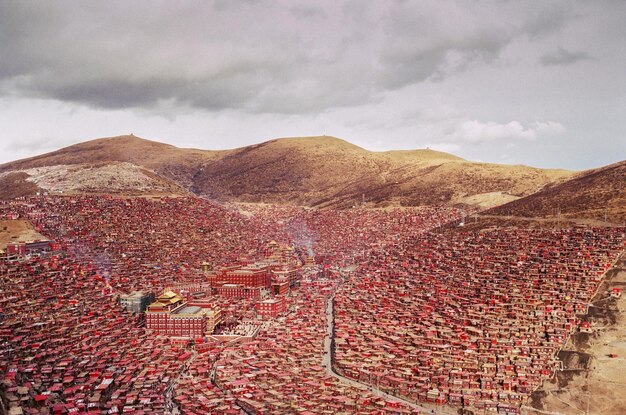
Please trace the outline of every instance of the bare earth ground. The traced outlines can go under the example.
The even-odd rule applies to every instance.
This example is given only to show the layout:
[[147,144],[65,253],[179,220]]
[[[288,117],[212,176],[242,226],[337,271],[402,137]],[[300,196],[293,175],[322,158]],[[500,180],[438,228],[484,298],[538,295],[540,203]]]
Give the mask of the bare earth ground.
[[23,220],[0,220],[0,249],[5,249],[8,243],[15,241],[33,241],[39,239],[44,240],[48,239],[36,231],[30,222]]
[[617,262],[614,268],[608,271],[606,278],[592,302],[588,315],[580,316],[584,320],[591,321],[593,333],[577,333],[571,337],[559,355],[564,364],[564,370],[557,373],[553,379],[547,382],[533,394],[524,412],[528,414],[563,414],[626,415],[626,314],[626,294],[617,299],[611,298],[608,293],[611,288],[619,287],[626,291],[626,251]]
[[85,193],[90,194],[103,193],[127,195],[142,195],[149,194],[172,195],[180,195],[189,193],[184,189],[172,181],[158,175],[149,169],[125,162],[113,162],[109,164],[104,163],[61,165],[32,168],[20,171],[0,172],[0,188],[6,188],[0,192],[0,197],[8,198],[27,195],[33,195],[39,190],[55,194],[77,194]]
[[520,197],[497,191],[499,192],[493,192],[485,193],[462,197],[454,198],[451,202],[454,204],[461,204],[481,209],[486,209],[501,205],[521,198]]

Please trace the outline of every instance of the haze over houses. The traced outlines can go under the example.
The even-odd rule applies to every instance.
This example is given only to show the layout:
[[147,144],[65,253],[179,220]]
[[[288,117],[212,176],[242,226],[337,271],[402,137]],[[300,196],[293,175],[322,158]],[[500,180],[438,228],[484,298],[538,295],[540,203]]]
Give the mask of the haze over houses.
[[[625,247],[625,228],[499,229],[472,231],[443,225],[460,220],[464,213],[451,208],[314,210],[283,206],[246,206],[247,214],[197,198],[115,198],[107,196],[48,197],[15,200],[2,206],[5,217],[27,217],[48,240],[49,251],[4,253],[0,260],[0,400],[7,411],[40,414],[92,413],[97,414],[359,414],[455,413],[458,408],[516,415],[533,390],[561,366],[555,356],[571,333],[587,329],[580,319],[609,266]],[[608,295],[618,297],[622,291],[613,289]]]

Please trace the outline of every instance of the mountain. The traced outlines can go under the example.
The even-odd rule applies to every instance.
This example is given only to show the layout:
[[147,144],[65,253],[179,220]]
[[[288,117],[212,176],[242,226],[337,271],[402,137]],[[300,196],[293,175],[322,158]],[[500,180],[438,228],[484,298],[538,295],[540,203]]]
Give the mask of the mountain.
[[205,166],[195,178],[192,190],[196,193],[219,199],[252,202],[283,202],[322,207],[347,207],[364,201],[373,206],[438,204],[443,203],[462,204],[475,195],[492,195],[500,192],[507,201],[511,198],[529,195],[548,183],[568,177],[572,173],[561,170],[544,170],[521,166],[508,166],[470,162],[449,154],[430,150],[371,152],[340,139],[326,137],[284,138],[234,150],[215,162]]
[[[94,173],[92,166],[116,166],[161,182],[152,184],[140,179],[136,193],[149,193],[153,184],[161,194],[170,191],[177,194],[188,190],[199,195],[224,201],[287,203],[323,207],[348,207],[363,201],[372,206],[441,204],[470,205],[489,207],[532,194],[547,185],[569,179],[574,173],[567,171],[471,162],[450,154],[431,150],[415,150],[376,152],[369,151],[338,138],[328,136],[274,139],[263,143],[225,151],[186,149],[143,139],[131,135],[92,140],[39,156],[0,165],[0,182],[9,178],[29,186],[34,191],[32,184],[52,192],[64,187],[76,192],[108,192],[112,183],[102,181],[81,187],[76,184],[82,174]],[[58,175],[54,186],[41,178],[53,166],[74,166],[72,175]],[[115,188],[118,193],[131,192],[134,175],[130,180]]]
[[592,218],[617,224],[622,224],[626,222],[626,160],[608,166],[579,173],[570,180],[560,183],[547,186],[538,192],[527,197],[500,206],[489,211],[494,214],[554,218],[558,215],[563,218]]

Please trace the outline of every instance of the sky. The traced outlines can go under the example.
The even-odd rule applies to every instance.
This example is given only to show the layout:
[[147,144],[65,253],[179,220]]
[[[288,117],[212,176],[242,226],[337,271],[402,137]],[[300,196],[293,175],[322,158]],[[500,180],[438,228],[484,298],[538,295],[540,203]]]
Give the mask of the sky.
[[129,134],[182,147],[221,149],[239,147],[280,137],[334,135],[370,150],[430,148],[449,152],[471,160],[580,170],[626,160],[626,1],[444,1],[328,0],[305,1],[66,1],[42,2],[0,0],[0,163],[36,155],[95,138]]

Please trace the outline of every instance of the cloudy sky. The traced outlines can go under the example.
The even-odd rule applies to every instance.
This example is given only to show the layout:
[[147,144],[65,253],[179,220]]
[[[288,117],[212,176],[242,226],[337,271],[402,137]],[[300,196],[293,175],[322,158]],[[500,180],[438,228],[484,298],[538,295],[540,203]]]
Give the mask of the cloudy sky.
[[132,1],[69,1],[37,2],[0,0],[0,162],[39,154],[93,138],[131,134],[180,146],[210,149],[233,148],[284,136],[334,135],[371,150],[430,148],[444,150],[472,160],[576,169],[591,168],[626,159],[626,1],[362,1]]

